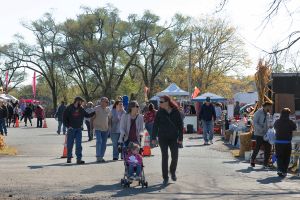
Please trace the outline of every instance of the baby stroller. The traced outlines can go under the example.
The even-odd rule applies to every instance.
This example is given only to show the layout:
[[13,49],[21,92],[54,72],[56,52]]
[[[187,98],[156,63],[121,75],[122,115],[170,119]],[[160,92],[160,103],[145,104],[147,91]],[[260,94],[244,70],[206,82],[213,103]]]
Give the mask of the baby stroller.
[[[124,163],[125,170],[124,172],[124,176],[121,180],[121,184],[124,188],[126,187],[130,187],[130,183],[131,185],[134,181],[138,181],[138,185],[140,186],[141,184],[142,188],[146,187],[146,188],[148,187],[148,183],[145,179],[144,170],[144,166],[142,162],[142,167],[140,175],[137,175],[136,178],[132,179],[129,176],[129,164],[125,158],[128,153],[129,150],[128,149],[125,145],[124,143],[123,143],[120,150],[122,154]],[[142,153],[142,149],[140,149],[140,154]]]

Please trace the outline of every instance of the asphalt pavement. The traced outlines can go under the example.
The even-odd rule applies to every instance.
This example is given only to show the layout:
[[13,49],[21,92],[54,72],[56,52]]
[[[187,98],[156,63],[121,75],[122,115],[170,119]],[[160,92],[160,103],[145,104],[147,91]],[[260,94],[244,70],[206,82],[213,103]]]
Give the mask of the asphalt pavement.
[[[161,167],[161,157],[159,148],[152,149],[152,156],[144,158],[144,169],[146,178],[149,184],[148,188],[142,188],[135,183],[129,188],[123,188],[120,183],[124,170],[123,161],[112,161],[112,149],[111,142],[109,138],[105,158],[107,162],[103,163],[96,163],[95,150],[95,140],[88,142],[87,132],[83,130],[83,158],[86,162],[86,165],[67,164],[65,159],[60,158],[63,152],[64,135],[57,135],[56,130],[57,122],[53,119],[47,119],[48,128],[25,127],[21,121],[19,128],[9,128],[8,136],[4,138],[7,144],[17,148],[18,152],[17,156],[0,156],[0,199],[129,199],[247,199],[300,199],[300,178],[289,174],[285,179],[278,178],[274,170],[270,171],[264,170],[259,164],[254,168],[249,167],[249,163],[234,158],[229,151],[228,147],[224,145],[220,137],[216,135],[213,145],[204,146],[202,136],[195,134],[184,135],[184,148],[180,149],[176,183],[172,181],[166,186],[162,186]],[[34,119],[34,126],[37,120]]]

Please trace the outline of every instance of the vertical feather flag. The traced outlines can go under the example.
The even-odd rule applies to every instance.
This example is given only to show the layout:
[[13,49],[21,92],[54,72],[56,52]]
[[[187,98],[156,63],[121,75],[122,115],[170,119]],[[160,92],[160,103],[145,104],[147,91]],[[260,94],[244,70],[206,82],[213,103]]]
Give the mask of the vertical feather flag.
[[32,88],[33,94],[34,100],[36,96],[36,72],[34,72],[33,79]]
[[196,87],[195,86],[194,91],[192,95],[192,99],[196,97],[200,94],[200,89]]

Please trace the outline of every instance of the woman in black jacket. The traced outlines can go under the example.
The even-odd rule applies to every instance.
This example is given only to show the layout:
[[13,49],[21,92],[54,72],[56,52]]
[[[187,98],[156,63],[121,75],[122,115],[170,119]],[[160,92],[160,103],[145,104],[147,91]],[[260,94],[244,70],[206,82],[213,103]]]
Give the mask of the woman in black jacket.
[[179,112],[177,104],[168,96],[162,96],[160,99],[160,108],[156,115],[153,127],[152,144],[155,145],[157,137],[158,137],[162,155],[162,174],[164,179],[163,184],[166,185],[169,179],[168,174],[168,148],[170,148],[171,155],[171,159],[170,170],[172,180],[175,181],[177,180],[176,174],[176,170],[178,159],[178,149],[179,145],[182,145],[183,135],[183,121]]
[[279,119],[275,122],[274,126],[276,133],[276,139],[275,144],[277,160],[278,169],[277,172],[278,176],[283,177],[287,176],[287,171],[290,160],[292,144],[291,146],[292,135],[292,131],[296,130],[296,125],[293,121],[289,119],[290,109],[288,108],[283,108],[281,112],[281,115]]

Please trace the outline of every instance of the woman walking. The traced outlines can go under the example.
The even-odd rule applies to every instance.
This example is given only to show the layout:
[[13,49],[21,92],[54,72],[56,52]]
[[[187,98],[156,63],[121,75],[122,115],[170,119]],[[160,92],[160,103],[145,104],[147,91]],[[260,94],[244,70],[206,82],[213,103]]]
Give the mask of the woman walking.
[[35,113],[37,120],[37,128],[42,128],[42,122],[45,117],[44,108],[43,110],[42,106],[38,105],[36,109],[35,108]]
[[276,131],[276,137],[275,146],[277,159],[277,163],[278,167],[277,172],[278,176],[283,177],[287,176],[287,171],[290,160],[291,153],[291,149],[292,145],[291,144],[292,136],[292,132],[296,129],[296,125],[293,121],[289,119],[290,109],[288,108],[283,108],[281,112],[281,115],[279,119],[275,121],[274,127]]
[[111,111],[111,128],[110,133],[111,131],[111,137],[113,149],[113,160],[118,160],[119,158],[118,146],[118,142],[120,137],[120,123],[122,116],[126,113],[124,109],[122,101],[119,100],[115,101],[115,102]]
[[144,128],[144,122],[143,117],[139,112],[139,104],[135,101],[131,101],[128,106],[128,113],[123,115],[121,118],[120,125],[120,132],[119,143],[123,143],[123,141],[127,147],[130,141],[131,142],[141,145],[141,138],[143,134]]
[[162,169],[163,183],[164,185],[168,184],[169,179],[168,174],[168,148],[170,148],[171,155],[171,159],[170,170],[172,180],[175,181],[177,180],[176,173],[177,164],[178,160],[178,151],[179,145],[182,145],[183,135],[183,121],[181,117],[178,109],[178,105],[168,96],[164,96],[160,98],[160,108],[156,115],[153,127],[152,140],[152,145],[156,144],[157,137],[158,137],[159,145],[161,149],[162,159]]

